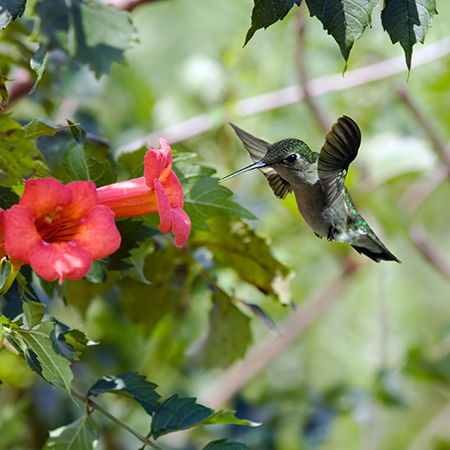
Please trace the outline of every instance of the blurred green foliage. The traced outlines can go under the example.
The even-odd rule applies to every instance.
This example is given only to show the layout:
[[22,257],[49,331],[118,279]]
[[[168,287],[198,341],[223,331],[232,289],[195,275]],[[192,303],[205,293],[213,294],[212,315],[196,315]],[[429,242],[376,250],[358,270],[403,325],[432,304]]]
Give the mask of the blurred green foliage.
[[[402,54],[376,20],[353,48],[342,87],[314,98],[317,108],[330,124],[343,113],[353,117],[361,127],[363,140],[359,155],[350,169],[346,183],[359,210],[403,264],[376,264],[355,253],[350,247],[317,239],[298,213],[293,195],[282,201],[275,199],[263,176],[253,172],[233,179],[225,187],[217,185],[214,168],[221,177],[251,162],[227,123],[229,119],[270,143],[286,137],[299,137],[318,152],[325,134],[307,102],[294,102],[279,108],[265,107],[246,115],[239,101],[297,84],[302,66],[310,80],[343,72],[343,62],[335,42],[301,6],[241,48],[250,20],[251,1],[158,1],[138,6],[129,14],[95,2],[28,1],[24,16],[5,28],[0,39],[1,98],[6,101],[4,86],[10,90],[11,104],[0,122],[0,155],[7,155],[2,164],[1,207],[17,203],[23,177],[51,175],[61,180],[93,179],[100,185],[142,174],[143,138],[156,147],[161,136],[170,142],[175,153],[174,168],[186,191],[186,208],[196,226],[185,248],[180,250],[156,230],[157,217],[118,221],[124,244],[118,253],[94,266],[86,280],[66,281],[62,287],[39,279],[24,267],[22,281],[0,299],[4,346],[0,352],[0,449],[17,450],[41,449],[54,429],[48,444],[64,449],[75,434],[93,442],[102,429],[97,449],[139,448],[139,441],[94,410],[91,418],[63,389],[49,385],[29,369],[49,378],[41,364],[47,353],[66,368],[71,357],[72,385],[85,394],[99,380],[118,383],[103,389],[96,401],[145,436],[153,430],[155,438],[166,433],[172,422],[163,415],[170,402],[191,407],[233,408],[237,415],[226,413],[222,424],[162,436],[158,441],[165,449],[244,450],[355,449],[448,449],[450,318],[448,263],[450,259],[450,185],[435,141],[450,142],[449,90],[450,64],[447,20],[450,5],[442,1],[423,48],[414,47],[414,59],[421,52],[432,55],[435,43],[445,50],[440,57],[412,70],[407,82],[407,70],[375,81],[344,85],[360,69]],[[310,301],[317,316],[289,342],[285,340],[287,320],[300,320]],[[341,280],[343,288],[323,307],[314,303],[316,293]],[[26,70],[30,90],[39,75],[43,75],[31,96],[16,95],[12,87]],[[252,377],[243,385],[233,377],[234,361],[246,355],[239,367]],[[147,414],[140,406],[156,382],[159,396]],[[418,122],[403,96],[397,94],[399,86],[418,107],[423,119]],[[62,31],[54,27],[50,9],[72,26]],[[23,309],[21,299],[32,300],[31,295],[45,303],[44,317],[32,302]],[[425,254],[418,239],[410,235],[419,226],[426,231]],[[261,370],[254,374],[249,362],[259,350]],[[262,423],[260,427],[241,427],[236,417]],[[41,29],[33,28],[36,14],[41,15]],[[292,300],[299,311],[280,305]],[[161,414],[151,426],[149,414]],[[188,426],[205,420],[201,413]],[[224,395],[236,385],[237,395]],[[183,415],[173,428],[182,429]],[[68,121],[82,125],[67,129]],[[112,25],[117,33],[102,32]],[[380,16],[382,4],[371,13]],[[138,389],[129,392],[130,379]],[[272,337],[278,327],[283,337]],[[28,365],[17,353],[28,355]],[[227,404],[216,404],[223,394]],[[34,54],[34,70],[28,65]]]

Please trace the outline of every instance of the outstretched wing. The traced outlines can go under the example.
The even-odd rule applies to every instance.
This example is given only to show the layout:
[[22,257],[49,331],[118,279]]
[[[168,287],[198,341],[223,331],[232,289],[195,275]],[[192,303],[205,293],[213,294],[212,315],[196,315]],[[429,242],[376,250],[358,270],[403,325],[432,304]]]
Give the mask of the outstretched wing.
[[[258,162],[266,155],[267,151],[271,144],[261,139],[254,136],[231,123],[230,124],[248,152],[253,162]],[[269,167],[257,169],[263,173],[277,198],[284,199],[292,190],[290,183],[277,174],[275,170]]]
[[325,137],[325,142],[320,152],[317,169],[319,179],[326,197],[327,205],[331,205],[335,200],[342,190],[350,163],[356,158],[361,141],[361,133],[357,124],[349,116],[342,116],[332,125],[331,129]]

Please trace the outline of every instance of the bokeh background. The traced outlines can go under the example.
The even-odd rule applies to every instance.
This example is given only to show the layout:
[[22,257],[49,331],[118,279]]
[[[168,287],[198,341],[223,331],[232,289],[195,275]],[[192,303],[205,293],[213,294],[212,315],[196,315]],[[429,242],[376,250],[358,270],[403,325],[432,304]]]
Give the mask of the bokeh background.
[[[246,47],[241,47],[250,22],[251,0],[193,0],[189,2],[166,0],[139,6],[131,12],[139,40],[125,53],[126,65],[113,64],[111,74],[97,79],[88,69],[77,66],[57,52],[49,58],[47,73],[35,93],[16,102],[11,109],[14,119],[26,122],[38,116],[61,124],[66,118],[79,123],[88,131],[110,142],[114,157],[146,140],[155,146],[163,136],[176,151],[196,152],[199,161],[216,169],[219,178],[250,163],[248,156],[227,122],[231,121],[253,134],[271,142],[287,137],[299,137],[319,152],[327,127],[343,114],[351,116],[361,127],[363,138],[358,157],[351,167],[346,184],[358,209],[402,264],[373,262],[355,253],[349,246],[317,239],[299,215],[292,194],[284,202],[275,198],[262,175],[254,171],[226,182],[234,194],[233,200],[248,208],[259,219],[249,223],[270,241],[273,254],[292,269],[290,294],[296,307],[282,306],[241,281],[233,271],[216,265],[210,269],[219,286],[263,308],[273,318],[282,337],[277,337],[258,319],[251,320],[253,343],[245,358],[224,369],[204,369],[195,356],[195,345],[206,330],[210,303],[204,288],[199,286],[163,314],[157,314],[150,326],[134,322],[122,312],[114,297],[99,290],[88,304],[83,303],[82,285],[68,286],[67,305],[56,298],[49,303],[50,313],[71,327],[80,327],[101,346],[86,350],[80,362],[73,363],[76,386],[86,388],[104,374],[132,370],[146,375],[165,396],[174,392],[197,397],[205,406],[235,408],[239,417],[263,423],[260,427],[217,426],[163,437],[160,443],[168,448],[197,449],[201,442],[226,436],[246,443],[253,450],[343,450],[450,449],[450,180],[450,150],[450,39],[448,35],[450,4],[442,0],[424,45],[415,45],[412,72],[408,74],[400,45],[392,45],[379,20],[381,5],[373,11],[373,24],[355,44],[346,69],[337,45],[305,8],[294,8],[282,22],[257,33]],[[16,450],[41,448],[48,432],[81,414],[64,392],[39,380],[20,359],[5,351],[0,353],[0,378],[3,382],[0,413],[0,449]],[[103,428],[99,449],[127,449],[140,447],[132,436],[99,418]],[[147,430],[148,418],[139,407],[120,399],[105,398],[106,405],[133,426]],[[301,98],[300,85],[311,95],[309,103]]]

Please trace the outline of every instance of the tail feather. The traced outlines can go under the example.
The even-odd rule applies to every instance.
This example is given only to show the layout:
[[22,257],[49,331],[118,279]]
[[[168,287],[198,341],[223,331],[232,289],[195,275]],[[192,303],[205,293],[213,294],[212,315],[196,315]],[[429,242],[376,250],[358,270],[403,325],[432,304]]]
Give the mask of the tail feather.
[[355,245],[351,245],[357,252],[366,256],[376,262],[385,261],[394,261],[398,263],[402,262],[392,253],[380,242],[379,242],[377,251],[373,251],[365,247]]

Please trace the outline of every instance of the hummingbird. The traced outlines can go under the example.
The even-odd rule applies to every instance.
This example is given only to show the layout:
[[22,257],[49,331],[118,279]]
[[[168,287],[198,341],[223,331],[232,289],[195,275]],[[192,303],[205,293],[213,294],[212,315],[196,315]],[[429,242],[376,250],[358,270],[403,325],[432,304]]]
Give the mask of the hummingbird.
[[300,214],[319,239],[325,237],[328,241],[349,243],[358,253],[366,256],[376,262],[385,261],[401,262],[381,241],[357,210],[344,183],[350,163],[356,158],[361,141],[361,132],[354,120],[345,115],[337,119],[325,137],[325,141],[319,153],[312,151],[305,142],[293,138],[283,139],[272,144],[254,136],[231,123],[230,124],[245,147],[254,163],[235,172],[219,180],[221,182],[248,171],[257,169],[264,174],[276,197],[283,199],[290,193],[294,193]]

